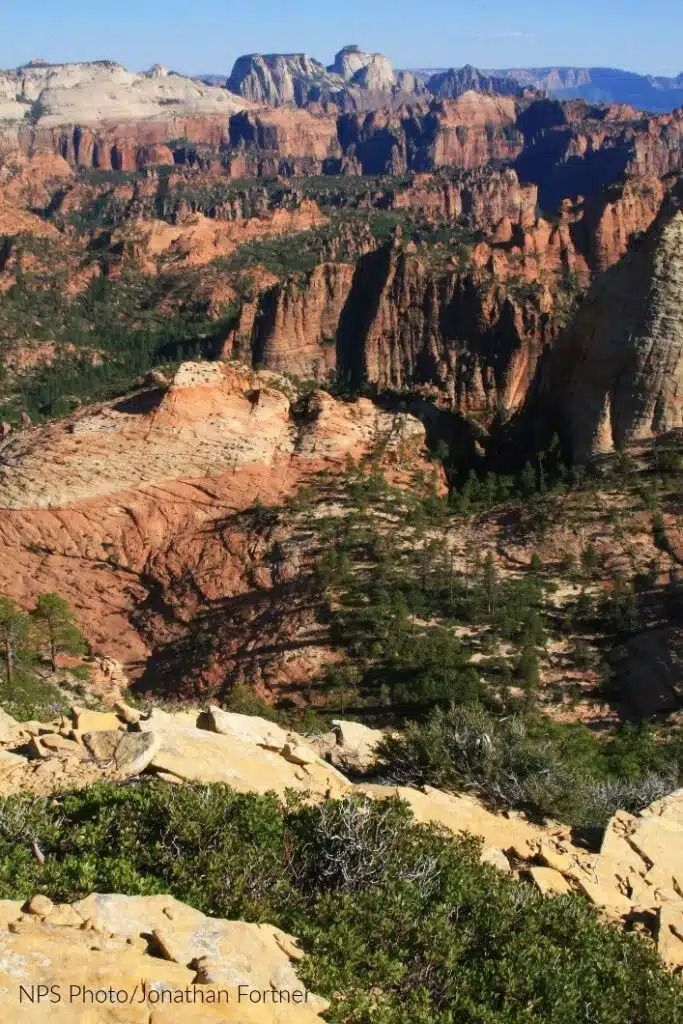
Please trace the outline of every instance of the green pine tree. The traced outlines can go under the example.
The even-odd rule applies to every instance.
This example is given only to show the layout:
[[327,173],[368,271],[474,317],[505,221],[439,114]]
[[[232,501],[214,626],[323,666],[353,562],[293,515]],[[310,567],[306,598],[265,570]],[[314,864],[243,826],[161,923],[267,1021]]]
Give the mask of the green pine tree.
[[49,654],[52,670],[56,672],[56,661],[58,653],[81,654],[87,650],[83,635],[76,622],[72,611],[66,600],[56,593],[47,593],[40,596],[33,614],[49,648]]

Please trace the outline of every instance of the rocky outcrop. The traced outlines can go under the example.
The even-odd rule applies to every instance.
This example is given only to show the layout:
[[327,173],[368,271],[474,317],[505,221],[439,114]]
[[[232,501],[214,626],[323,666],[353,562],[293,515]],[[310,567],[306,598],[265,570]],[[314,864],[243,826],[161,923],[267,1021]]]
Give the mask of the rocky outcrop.
[[468,91],[472,91],[519,97],[525,96],[525,89],[515,79],[483,73],[469,64],[457,69],[452,68],[446,71],[434,74],[427,81],[427,89],[436,96],[443,99],[454,99]]
[[[683,790],[675,792],[636,815],[618,811],[607,826],[598,855],[573,844],[568,827],[535,824],[520,814],[499,815],[469,794],[448,793],[426,786],[420,789],[363,782],[355,786],[334,765],[362,774],[372,770],[382,733],[354,722],[336,721],[332,737],[322,736],[309,740],[261,718],[239,715],[212,706],[206,711],[164,712],[157,708],[131,725],[119,720],[119,729],[95,731],[83,737],[64,721],[32,729],[43,747],[40,764],[60,762],[63,770],[53,778],[53,791],[83,783],[76,773],[78,762],[89,754],[101,776],[122,780],[143,772],[171,784],[189,781],[226,784],[241,793],[274,793],[285,804],[288,792],[296,792],[318,801],[329,797],[344,798],[355,794],[379,801],[398,798],[408,804],[416,820],[458,834],[477,836],[482,840],[481,860],[509,873],[527,878],[546,895],[581,893],[610,918],[626,925],[643,924],[656,936],[662,957],[673,969],[683,968],[682,900],[683,878]],[[21,726],[17,726],[0,759],[0,792],[36,789],[36,777],[26,759],[12,750],[21,740]],[[130,754],[116,764],[117,753],[124,748]],[[50,741],[69,742],[76,752]]]
[[305,277],[276,284],[243,308],[236,328],[223,349],[224,357],[236,357],[279,370],[320,378],[334,369],[356,385],[370,382],[382,389],[401,389],[423,385],[435,387],[451,405],[463,412],[493,413],[502,407],[513,409],[523,402],[543,343],[552,336],[552,300],[542,292],[518,303],[486,273],[480,277],[466,270],[435,273],[417,256],[391,243],[360,258],[356,264],[322,264]]
[[436,223],[459,220],[488,239],[469,246],[469,260],[454,257],[447,266],[433,267],[428,250],[402,244],[400,235],[390,244],[361,254],[354,264],[347,260],[321,263],[313,271],[269,286],[243,304],[237,323],[223,345],[222,356],[284,372],[321,379],[336,371],[359,384],[370,382],[381,388],[402,389],[427,385],[461,412],[493,415],[499,409],[515,410],[525,402],[542,350],[557,337],[566,315],[563,304],[587,287],[592,276],[619,262],[634,238],[651,226],[662,204],[667,187],[657,179],[632,179],[599,198],[574,204],[565,201],[555,224],[536,216],[536,187],[520,185],[514,170],[414,176],[408,187],[383,192],[377,201],[395,210],[415,210]]
[[274,107],[291,104],[302,107],[312,102],[329,100],[343,89],[343,80],[337,75],[329,74],[323,64],[302,53],[298,54],[253,54],[241,56],[236,60],[226,86],[234,93],[256,103]]
[[355,271],[353,265],[338,262],[320,264],[303,279],[295,278],[275,285],[266,291],[256,300],[242,306],[236,327],[224,345],[221,353],[223,358],[235,358],[252,365],[261,365],[279,372],[289,372],[302,378],[325,379],[337,366],[337,334],[342,314],[351,290]]
[[7,717],[6,740],[0,739],[0,792],[6,794],[27,790],[44,793],[85,786],[98,779],[120,781],[144,774],[173,783],[188,781],[229,784],[236,791],[248,793],[275,793],[284,803],[287,792],[309,793],[315,798],[338,797],[350,791],[351,783],[304,737],[258,717],[232,714],[213,706],[207,711],[165,712],[158,708],[129,722],[131,709],[122,708],[116,713],[73,710],[70,717],[64,716],[51,723],[16,723]]
[[[0,146],[18,148],[27,156],[41,151],[62,155],[74,166],[121,170],[199,161],[228,171],[233,177],[286,175],[403,173],[445,166],[473,168],[490,161],[516,161],[522,179],[540,185],[542,206],[552,208],[564,197],[592,194],[624,174],[661,176],[683,167],[682,113],[646,118],[630,107],[531,99],[511,77],[496,78],[469,67],[432,76],[430,93],[416,74],[394,72],[386,57],[345,46],[328,69],[305,55],[252,55],[238,59],[228,85],[240,94],[155,67],[145,74],[135,74],[110,61],[65,65],[38,65],[0,73]],[[239,115],[256,101],[260,109],[253,121]],[[314,123],[296,113],[317,117]]]
[[310,104],[331,104],[344,111],[366,110],[378,105],[403,101],[424,93],[425,89],[416,77],[408,73],[395,73],[388,59],[381,54],[367,53],[354,46],[347,46],[337,53],[333,64],[327,67],[305,54],[255,54],[238,57],[227,83],[228,89],[248,100],[274,107],[289,105],[304,107]]
[[0,71],[0,123],[20,125],[27,122],[46,128],[68,124],[86,125],[104,121],[115,122],[139,121],[171,115],[178,117],[215,115],[226,118],[246,105],[245,101],[224,89],[214,88],[177,74],[170,74],[158,65],[149,72],[141,74],[130,72],[110,60],[87,63],[28,65],[13,71]]
[[525,138],[515,165],[522,180],[539,184],[541,206],[547,210],[553,210],[564,197],[593,196],[626,175],[662,177],[683,167],[683,113],[679,111],[657,118],[644,118],[629,108],[591,105],[577,101],[565,103],[549,100],[540,100],[520,108],[517,126]]
[[[387,437],[386,467],[393,480],[409,479],[410,465],[427,465],[424,427],[411,416],[385,414],[366,399],[347,405],[319,392],[298,404],[296,387],[277,376],[218,363],[183,364],[168,385],[92,408],[53,425],[11,433],[0,449],[3,512],[0,521],[0,591],[28,604],[39,592],[58,591],[70,602],[95,649],[121,660],[134,675],[143,672],[153,651],[164,660],[151,671],[151,686],[180,672],[188,680],[188,657],[197,667],[189,684],[193,687],[219,683],[235,672],[261,673],[258,664],[275,663],[286,650],[277,638],[281,629],[311,628],[314,615],[304,596],[299,572],[283,565],[271,530],[254,527],[245,513],[255,502],[276,506],[322,470],[341,471],[348,458],[357,459],[375,450],[379,438]],[[215,619],[215,637],[222,636],[213,669],[195,662],[192,621],[201,608]],[[269,591],[273,585],[284,600],[274,605]],[[403,469],[396,470],[395,451],[400,443]],[[249,619],[260,642],[251,645]],[[233,603],[234,613],[226,617],[226,606]]]
[[302,173],[298,168],[308,167],[323,169],[329,160],[339,160],[342,154],[338,139],[336,118],[329,115],[302,110],[277,109],[247,112],[230,120],[230,142],[233,149],[232,161],[241,153],[258,161],[259,173],[264,174],[270,159],[273,170],[269,173],[278,173],[288,160],[292,168],[289,173]]
[[177,114],[169,106],[162,117],[153,117],[140,120],[92,123],[88,125],[68,124],[47,128],[40,124],[21,126],[12,136],[15,145],[24,155],[31,156],[42,153],[60,154],[72,167],[93,168],[99,170],[135,171],[154,166],[174,166],[176,150],[180,159],[189,144],[208,147],[211,152],[217,152],[229,141],[228,118],[222,114],[191,115]]
[[527,228],[535,223],[537,215],[538,190],[535,185],[522,185],[513,169],[493,170],[487,169],[455,175],[447,173],[415,174],[408,186],[395,192],[389,204],[393,210],[407,209],[431,218],[452,221],[461,219],[474,230],[495,233],[502,220],[509,222],[510,228],[517,226]]
[[683,321],[680,314],[683,295],[683,212],[663,213],[638,247],[598,278],[557,350],[553,363],[552,401],[561,403],[566,433],[576,459],[611,451],[633,439],[646,438],[683,425]]
[[442,167],[455,167],[464,170],[481,167],[492,161],[513,160],[521,151],[524,137],[516,128],[516,105],[513,99],[468,92],[456,99],[394,108],[381,106],[368,113],[351,113],[338,116],[318,110],[281,109],[248,111],[230,118],[230,140],[232,151],[227,158],[232,176],[278,174],[362,173],[367,175],[402,174],[409,170],[426,171]]
[[291,210],[284,208],[266,210],[265,215],[245,219],[225,220],[207,217],[199,213],[182,216],[177,223],[171,224],[161,220],[130,220],[111,233],[112,247],[118,247],[151,274],[172,259],[174,267],[204,266],[219,257],[229,255],[242,245],[259,238],[280,236],[308,230],[325,224],[327,220],[313,201],[305,200],[296,208]]
[[[0,1011],[6,1018],[19,1016],[27,1024],[37,1024],[45,1018],[46,1002],[39,999],[38,992],[64,995],[61,1001],[50,1006],[49,1015],[58,1024],[113,1024],[124,1019],[129,1024],[147,1024],[149,1020],[189,1024],[319,1024],[329,1003],[307,990],[296,974],[295,963],[303,958],[295,939],[273,926],[212,918],[168,895],[132,896],[94,893],[72,904],[56,904],[40,894],[27,901],[0,901]],[[21,985],[34,995],[32,999],[21,998]]]
[[456,99],[413,104],[397,110],[379,109],[366,115],[356,114],[340,118],[339,138],[346,157],[357,160],[364,174],[402,174],[408,170],[427,171],[449,166],[467,170],[497,160],[512,160],[522,151],[523,137],[515,126],[517,114],[514,99],[467,92]]
[[627,179],[621,187],[614,188],[588,202],[585,207],[582,237],[579,244],[585,253],[587,262],[593,271],[600,272],[610,267],[625,255],[633,238],[649,228],[659,213],[667,191],[666,183],[656,176],[645,176]]

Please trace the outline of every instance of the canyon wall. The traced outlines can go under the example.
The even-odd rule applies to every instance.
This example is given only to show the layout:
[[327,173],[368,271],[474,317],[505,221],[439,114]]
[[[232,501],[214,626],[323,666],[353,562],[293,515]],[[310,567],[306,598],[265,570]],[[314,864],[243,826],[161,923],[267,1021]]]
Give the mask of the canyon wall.
[[594,193],[623,174],[662,176],[683,167],[683,112],[647,119],[626,108],[591,107],[583,103],[563,104],[546,100],[523,101],[468,91],[456,99],[428,100],[418,97],[412,103],[344,113],[312,104],[308,108],[264,107],[221,114],[158,113],[145,119],[105,120],[95,123],[23,123],[1,128],[2,147],[17,148],[26,155],[42,152],[58,153],[75,166],[123,170],[177,163],[202,163],[232,177],[338,174],[404,174],[409,171],[432,171],[440,167],[477,168],[492,162],[513,162],[522,180],[541,186],[541,206],[552,209],[561,198]]
[[566,334],[562,337],[553,356],[552,406],[562,410],[561,420],[576,459],[612,451],[634,439],[648,438],[683,426],[683,212],[665,210],[639,244],[619,262],[599,276]]

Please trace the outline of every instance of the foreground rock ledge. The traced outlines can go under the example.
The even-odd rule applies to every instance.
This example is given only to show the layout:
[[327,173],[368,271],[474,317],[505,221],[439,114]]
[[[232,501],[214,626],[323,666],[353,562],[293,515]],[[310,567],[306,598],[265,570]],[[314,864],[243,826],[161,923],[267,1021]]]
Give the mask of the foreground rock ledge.
[[0,1020],[42,1024],[49,1018],[51,1024],[156,1024],[160,1022],[245,1024],[316,1024],[329,1004],[305,988],[292,964],[303,957],[294,939],[275,927],[211,918],[169,896],[132,897],[94,894],[73,904],[55,905],[47,898],[36,896],[26,904],[0,900]]
[[0,793],[50,792],[81,787],[103,779],[118,781],[144,774],[173,785],[187,782],[222,783],[241,793],[275,793],[283,802],[290,790],[315,801],[358,795],[373,800],[400,799],[409,804],[416,821],[437,825],[453,833],[477,836],[482,840],[482,861],[530,882],[545,895],[581,894],[597,907],[605,918],[651,935],[664,962],[675,970],[683,970],[683,789],[650,806],[637,816],[618,811],[607,826],[599,854],[574,845],[569,827],[550,823],[540,827],[516,812],[494,813],[471,795],[446,793],[428,786],[417,788],[352,782],[335,764],[356,773],[371,770],[382,733],[354,723],[336,721],[332,732],[314,739],[298,735],[262,718],[231,713],[218,708],[169,713],[157,708],[145,717],[119,703],[115,713],[73,709],[72,716],[49,723],[17,723],[7,716],[1,721],[6,739],[0,742]]

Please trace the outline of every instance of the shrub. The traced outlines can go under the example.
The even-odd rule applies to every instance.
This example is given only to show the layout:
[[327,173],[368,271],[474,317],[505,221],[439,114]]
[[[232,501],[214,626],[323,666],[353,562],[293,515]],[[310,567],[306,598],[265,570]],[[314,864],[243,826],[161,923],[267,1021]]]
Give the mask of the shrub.
[[598,740],[584,726],[556,724],[540,715],[515,715],[505,718],[496,717],[478,705],[436,711],[425,723],[410,723],[403,734],[386,739],[382,748],[383,770],[388,780],[401,784],[428,784],[448,789],[473,791],[495,806],[520,808],[535,816],[557,818],[576,825],[603,826],[619,806],[635,812],[677,787],[683,761],[680,739],[676,735],[667,743],[656,742],[654,734],[646,730],[626,729],[606,743]]
[[[0,896],[26,897],[38,890],[63,901],[96,890],[138,894],[168,892],[210,914],[272,923],[299,936],[308,955],[298,969],[306,985],[333,1001],[326,1019],[332,1024],[587,1024],[672,1024],[683,1013],[683,995],[679,982],[666,973],[653,950],[640,938],[599,923],[597,913],[579,896],[548,898],[478,862],[479,844],[413,822],[409,809],[398,801],[368,802],[356,797],[312,807],[297,803],[282,810],[273,796],[237,795],[222,785],[171,787],[154,782],[133,787],[96,786],[85,792],[47,800],[24,795],[0,800]],[[40,866],[31,851],[31,842],[37,839],[46,861]]]

